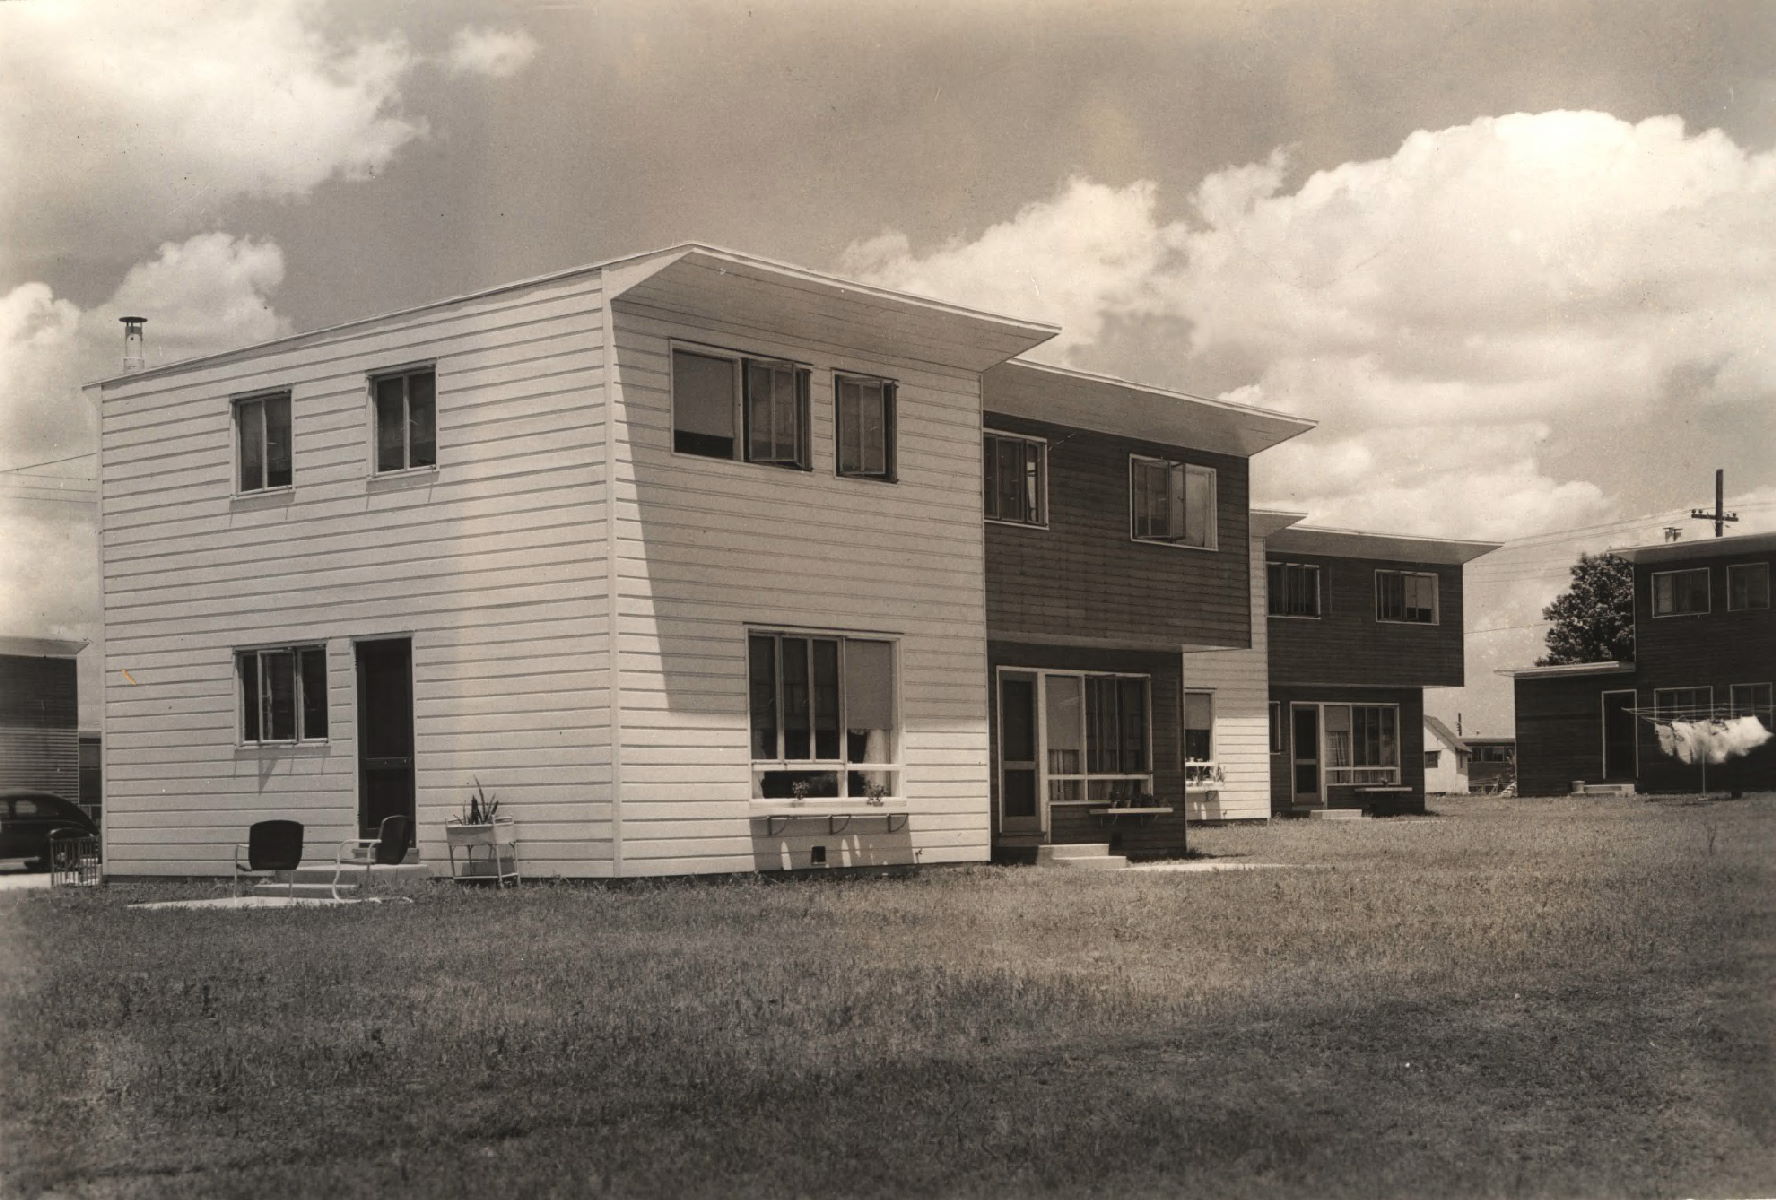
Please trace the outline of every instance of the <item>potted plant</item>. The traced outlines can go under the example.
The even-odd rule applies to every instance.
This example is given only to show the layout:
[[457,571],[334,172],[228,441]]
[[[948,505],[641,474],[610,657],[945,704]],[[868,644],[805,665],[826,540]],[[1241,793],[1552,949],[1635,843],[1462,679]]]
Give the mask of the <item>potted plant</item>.
[[[446,823],[446,836],[454,873],[459,873],[456,869],[456,850],[464,850],[463,868],[459,875],[503,877],[508,873],[505,861],[514,842],[513,819],[498,815],[500,806],[496,795],[486,792],[476,776],[475,787],[463,809]],[[487,848],[477,854],[477,847]]]

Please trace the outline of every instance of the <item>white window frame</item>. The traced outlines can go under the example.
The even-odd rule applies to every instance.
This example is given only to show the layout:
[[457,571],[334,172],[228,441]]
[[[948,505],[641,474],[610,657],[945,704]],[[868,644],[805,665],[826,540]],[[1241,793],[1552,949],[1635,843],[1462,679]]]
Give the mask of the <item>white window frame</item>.
[[[762,776],[769,772],[832,772],[838,777],[837,797],[810,797],[805,804],[816,813],[822,804],[854,805],[868,797],[849,795],[850,772],[888,775],[892,781],[883,803],[904,804],[904,717],[901,650],[899,635],[852,630],[810,629],[774,626],[747,626],[743,634],[743,669],[747,692],[746,729],[751,801],[760,805],[785,805],[793,801],[762,796]],[[809,641],[833,640],[838,643],[838,704],[839,758],[833,759],[753,758],[750,696],[752,637],[801,637]],[[890,763],[853,763],[844,758],[847,729],[845,722],[845,646],[847,639],[889,644],[893,668],[894,744]],[[783,751],[783,676],[780,649],[774,670],[776,689],[777,750]],[[814,731],[810,728],[810,754],[816,749]]]
[[[1320,767],[1322,799],[1330,787],[1388,786],[1401,784],[1404,753],[1404,732],[1398,703],[1319,702]],[[1353,710],[1361,708],[1393,711],[1395,728],[1394,749],[1395,762],[1391,765],[1362,765],[1334,766],[1329,761],[1330,732],[1326,718],[1326,710],[1340,707]],[[1359,773],[1378,777],[1356,778]],[[1343,778],[1334,778],[1334,773],[1342,773]],[[1353,759],[1355,745],[1353,736]]]
[[[295,464],[295,415],[292,389],[284,388],[245,394],[230,398],[230,431],[233,465],[232,484],[233,494],[237,497],[256,497],[290,492],[294,490]],[[241,487],[242,458],[241,453],[241,429],[244,409],[246,405],[283,398],[289,408],[290,448],[290,483],[265,486],[250,489]],[[262,454],[262,478],[269,477],[269,445],[262,404],[260,411],[258,435]]]
[[[1424,627],[1439,626],[1441,618],[1440,575],[1435,572],[1377,568],[1375,572],[1375,619],[1377,623],[1396,624]],[[1413,578],[1428,579],[1432,581],[1431,601],[1431,618],[1428,622],[1402,617],[1388,617],[1382,615],[1381,580],[1382,576],[1400,576],[1403,580]],[[1402,612],[1407,609],[1405,588],[1406,584],[1402,581]]]
[[[1182,691],[1180,702],[1180,733],[1181,739],[1180,750],[1187,767],[1191,765],[1214,765],[1217,761],[1215,748],[1217,712],[1216,693],[1214,689],[1194,688],[1187,688]],[[1189,727],[1183,724],[1188,712],[1188,699],[1192,696],[1206,696],[1209,704],[1209,756],[1205,759],[1190,759],[1182,743],[1183,736],[1188,733]]]
[[[1300,562],[1288,560],[1266,560],[1266,617],[1278,619],[1298,619],[1321,620],[1325,613],[1324,569],[1321,564]],[[1272,605],[1272,594],[1269,584],[1271,567],[1282,567],[1285,580],[1290,569],[1312,572],[1314,608],[1313,613],[1292,613],[1276,611]]]
[[[673,455],[707,462],[731,461],[786,470],[809,472],[814,469],[812,414],[812,368],[809,364],[775,355],[731,349],[675,339],[669,342],[668,356],[669,427],[667,433]],[[730,404],[730,418],[733,435],[732,453],[725,457],[678,450],[677,445],[677,406],[676,357],[679,352],[728,361],[734,365],[734,382]],[[751,458],[747,406],[747,368],[753,364],[789,369],[796,380],[798,431],[800,458],[793,462]]]
[[[1684,707],[1690,710],[1704,709],[1710,714],[1714,714],[1713,685],[1705,685],[1692,687],[1654,688],[1652,692],[1655,717],[1662,716],[1666,710],[1662,697],[1675,693],[1705,693],[1707,698],[1701,705],[1692,704]],[[1676,719],[1697,719],[1700,715],[1694,711],[1689,711]]]
[[[420,474],[437,471],[440,457],[438,439],[438,374],[435,361],[423,361],[373,371],[366,375],[366,389],[368,408],[368,462],[372,477],[388,477],[407,474]],[[397,378],[402,379],[403,434],[402,467],[380,468],[379,425],[376,390],[380,382]],[[431,373],[433,380],[433,463],[412,465],[410,402],[410,388],[405,381],[416,374]]]
[[1269,701],[1267,706],[1268,710],[1269,727],[1267,732],[1268,738],[1268,751],[1270,755],[1281,755],[1288,752],[1288,732],[1284,724],[1282,704],[1278,701]]
[[[893,484],[898,483],[899,458],[898,453],[899,416],[898,411],[898,382],[889,378],[853,372],[834,371],[832,383],[834,455],[834,476],[844,479]],[[884,420],[884,470],[880,472],[844,470],[843,463],[845,424],[841,399],[842,385],[848,382],[881,389]]]
[[[1049,443],[1044,437],[985,427],[982,432],[984,458],[986,438],[1009,440],[1035,446],[1038,450],[1036,499],[1038,506],[1037,519],[1028,521],[987,514],[983,517],[988,523],[1027,529],[1048,529],[1050,524],[1049,505],[1050,481]],[[990,495],[986,487],[986,475],[983,463],[982,481],[983,505]]]
[[[1757,717],[1766,729],[1776,728],[1776,715],[1770,711],[1770,706],[1776,702],[1776,686],[1769,682],[1755,683],[1729,684],[1729,714],[1734,716],[1743,715],[1752,715]],[[1754,701],[1741,701],[1739,697],[1740,692],[1747,689],[1764,689],[1765,699],[1761,705]],[[1742,708],[1750,710],[1746,713],[1740,713]]]
[[[331,669],[326,642],[298,642],[292,643],[234,648],[232,656],[233,662],[237,745],[243,747],[267,747],[309,745],[323,745],[329,742],[333,723],[329,697],[323,697],[323,706],[327,714],[328,732],[318,737],[307,735],[302,670],[302,654],[307,651],[318,651],[321,656],[324,688],[331,688]],[[263,736],[270,727],[270,698],[266,691],[267,676],[263,657],[270,654],[289,654],[293,656],[293,722],[296,736],[292,738],[272,738]],[[241,664],[248,655],[256,659],[255,671],[259,692],[257,704],[261,737],[248,739],[245,718],[245,673]]]
[[[1090,798],[1091,783],[1137,783],[1141,792],[1152,795],[1154,786],[1153,726],[1154,722],[1152,677],[1150,673],[1046,668],[1004,665],[997,668],[994,681],[996,699],[1002,692],[1001,677],[1007,672],[1036,677],[1037,791],[1039,824],[1044,833],[1049,829],[1048,813],[1051,807],[1102,807],[1111,803],[1109,797]],[[1048,680],[1054,676],[1081,679],[1081,717],[1080,742],[1082,767],[1089,767],[1089,704],[1086,699],[1085,679],[1139,679],[1145,683],[1143,754],[1148,766],[1145,773],[1050,772],[1049,765],[1048,722]],[[1054,800],[1052,783],[1078,782],[1079,794],[1076,799]],[[1002,750],[996,753],[995,776],[1002,777]]]
[[[1212,552],[1218,550],[1219,498],[1218,493],[1218,473],[1215,468],[1184,461],[1130,453],[1128,468],[1128,505],[1130,540],[1138,543]],[[1184,540],[1185,534],[1181,529],[1177,537],[1157,537],[1138,533],[1137,499],[1139,492],[1136,480],[1139,465],[1168,467],[1168,509],[1172,486],[1184,489],[1179,504],[1180,519],[1187,528],[1190,516],[1185,506],[1188,490],[1185,480],[1192,474],[1207,476],[1209,483],[1209,515],[1204,528],[1206,541],[1200,545]]]
[[[1712,572],[1707,566],[1652,573],[1649,585],[1649,601],[1652,618],[1659,619],[1708,614],[1712,612]],[[1705,603],[1703,608],[1666,612],[1659,612],[1659,579],[1701,573],[1705,580]],[[1675,600],[1676,592],[1674,584],[1673,595]]]
[[[1727,611],[1764,611],[1770,608],[1771,577],[1772,573],[1769,562],[1753,562],[1728,564],[1725,569],[1726,573],[1726,594],[1725,601]],[[1736,606],[1733,602],[1733,585],[1734,571],[1762,570],[1765,577],[1765,603],[1760,605],[1750,605]]]

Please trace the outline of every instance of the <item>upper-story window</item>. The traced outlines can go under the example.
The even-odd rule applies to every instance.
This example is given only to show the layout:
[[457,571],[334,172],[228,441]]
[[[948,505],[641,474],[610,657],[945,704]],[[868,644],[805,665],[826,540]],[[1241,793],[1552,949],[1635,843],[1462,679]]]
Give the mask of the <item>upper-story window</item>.
[[312,645],[236,652],[242,708],[241,733],[243,744],[326,740],[328,733],[328,714],[326,652],[324,646]]
[[1377,570],[1376,575],[1376,615],[1378,621],[1432,624],[1438,624],[1438,578],[1435,573]]
[[1727,593],[1727,606],[1730,611],[1770,608],[1770,569],[1768,563],[1730,564],[1726,569]]
[[890,380],[839,374],[834,379],[835,410],[836,470],[839,476],[893,482],[895,478],[896,405],[896,386]]
[[1047,442],[1041,438],[989,431],[983,437],[983,458],[985,514],[988,520],[1038,526],[1047,524]]
[[381,473],[436,466],[436,388],[434,367],[426,366],[399,372],[372,376],[371,383],[375,411],[376,443],[375,471]]
[[1321,568],[1315,564],[1268,562],[1267,567],[1267,592],[1268,614],[1274,616],[1319,618],[1322,614],[1321,601]]
[[1709,613],[1711,606],[1710,572],[1706,567],[1686,570],[1656,573],[1652,575],[1652,609],[1654,617]]
[[234,406],[239,460],[238,491],[246,493],[289,487],[292,483],[291,394],[284,392],[236,401]]
[[809,370],[795,364],[774,359],[679,349],[673,350],[672,391],[674,450],[683,453],[803,469],[811,468],[809,424]]
[[1217,481],[1215,469],[1197,465],[1130,455],[1131,536],[1137,540],[1208,549],[1216,549]]

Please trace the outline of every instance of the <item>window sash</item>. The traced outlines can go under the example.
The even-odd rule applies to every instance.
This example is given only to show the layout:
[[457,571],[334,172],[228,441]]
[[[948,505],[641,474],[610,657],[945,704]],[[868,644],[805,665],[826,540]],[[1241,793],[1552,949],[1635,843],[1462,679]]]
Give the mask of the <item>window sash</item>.
[[1776,715],[1772,711],[1772,706],[1776,701],[1776,686],[1767,683],[1730,684],[1729,693],[1730,715],[1735,717],[1748,715],[1757,717],[1766,728],[1776,728]]
[[746,421],[746,457],[749,462],[797,468],[808,467],[807,392],[808,373],[787,363],[749,358],[744,360],[743,378]]
[[1378,620],[1391,622],[1433,624],[1438,623],[1438,576],[1432,573],[1377,570],[1376,575],[1376,615]]
[[1213,762],[1214,696],[1213,691],[1186,691],[1183,695],[1183,747],[1186,762]]
[[1727,607],[1732,611],[1770,608],[1770,569],[1767,563],[1730,564],[1726,569],[1727,590],[1728,594]]
[[896,390],[892,382],[840,375],[835,378],[835,414],[838,474],[848,477],[892,480],[894,476],[894,417]]
[[1700,687],[1653,689],[1655,715],[1660,717],[1695,718],[1705,713],[1712,714],[1713,710],[1712,686]]
[[1693,615],[1707,613],[1711,607],[1711,590],[1710,572],[1706,567],[1679,571],[1654,573],[1652,577],[1653,616]]
[[1269,562],[1267,566],[1267,608],[1269,615],[1281,616],[1321,617],[1321,568],[1316,564]]
[[241,694],[241,741],[250,744],[290,743],[328,739],[328,707],[325,646],[310,645],[236,652]]
[[1329,786],[1399,783],[1401,767],[1401,741],[1399,734],[1397,705],[1326,704],[1322,706],[1322,736],[1325,742],[1324,765],[1325,781]]
[[404,372],[373,376],[371,382],[376,430],[376,472],[383,473],[436,465],[436,391],[435,368],[423,368]]
[[986,518],[990,520],[1027,525],[1046,524],[1046,441],[1025,436],[988,432],[983,435],[983,487]]
[[901,766],[898,760],[897,671],[894,643],[886,639],[827,634],[752,632],[748,634],[749,724],[755,798],[765,787],[787,786],[796,777],[811,783],[810,798],[861,798],[874,786],[894,792]]
[[1152,793],[1153,781],[1151,754],[1151,681],[1149,676],[1128,674],[1036,671],[1043,722],[1043,750],[1048,759],[1041,764],[1050,803],[1111,802],[1119,792]]
[[1218,513],[1216,473],[1214,468],[1130,455],[1131,535],[1134,539],[1210,549],[1216,548],[1216,521]]
[[292,482],[292,456],[291,401],[288,392],[237,401],[235,405],[239,466],[238,491],[245,493],[288,487]]

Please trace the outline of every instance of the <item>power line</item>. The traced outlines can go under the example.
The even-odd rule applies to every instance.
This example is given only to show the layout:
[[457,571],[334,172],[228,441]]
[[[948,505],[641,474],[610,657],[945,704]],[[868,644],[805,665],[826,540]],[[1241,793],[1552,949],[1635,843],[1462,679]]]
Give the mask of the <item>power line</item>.
[[0,468],[0,473],[11,473],[28,471],[33,468],[73,461],[95,455],[97,451],[90,451],[68,456]]

